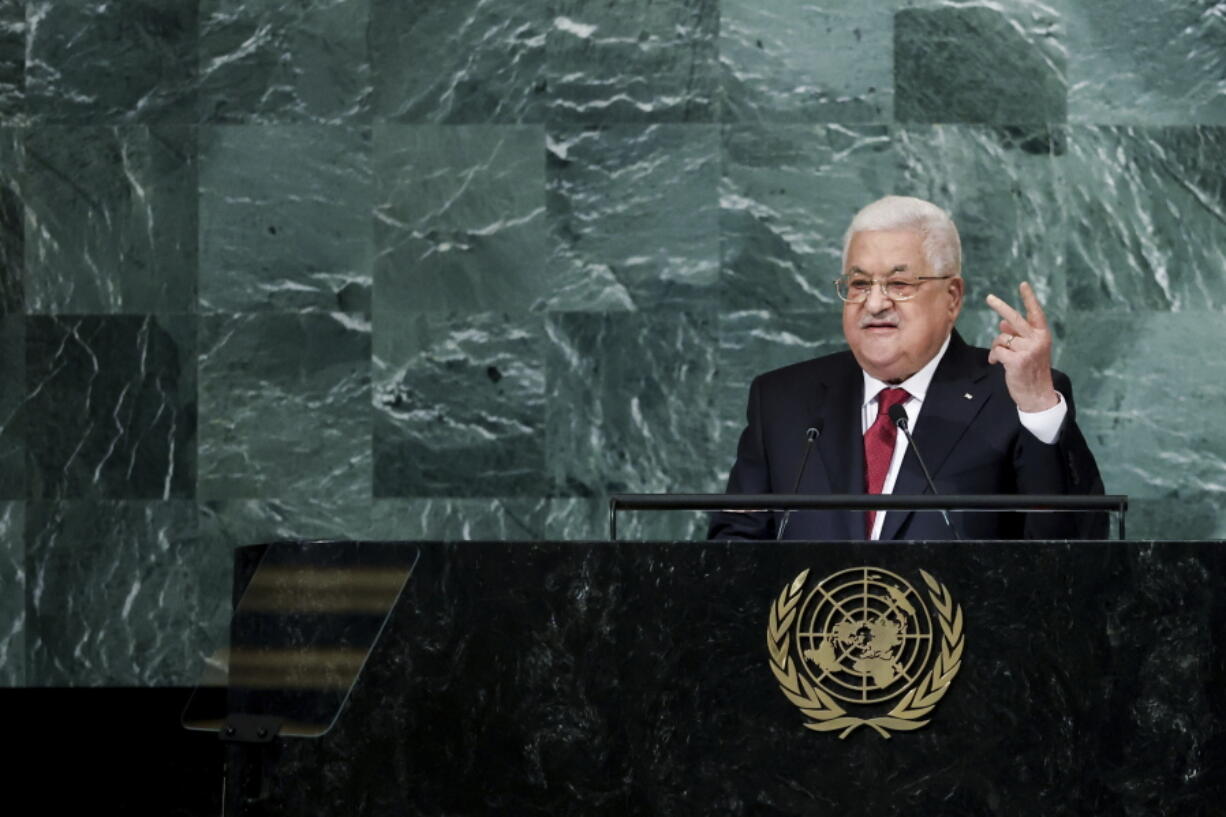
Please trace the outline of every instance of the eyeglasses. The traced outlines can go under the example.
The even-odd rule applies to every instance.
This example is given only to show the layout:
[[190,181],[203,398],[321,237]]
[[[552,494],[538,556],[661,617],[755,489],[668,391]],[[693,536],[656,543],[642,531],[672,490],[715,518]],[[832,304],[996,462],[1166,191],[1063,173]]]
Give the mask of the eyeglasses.
[[876,280],[864,276],[840,277],[834,280],[837,294],[844,301],[850,303],[860,303],[866,301],[874,284],[878,285],[883,295],[893,301],[905,301],[914,298],[918,293],[920,287],[925,281],[949,279],[954,276],[946,275],[942,276],[920,276],[913,279],[895,278]]

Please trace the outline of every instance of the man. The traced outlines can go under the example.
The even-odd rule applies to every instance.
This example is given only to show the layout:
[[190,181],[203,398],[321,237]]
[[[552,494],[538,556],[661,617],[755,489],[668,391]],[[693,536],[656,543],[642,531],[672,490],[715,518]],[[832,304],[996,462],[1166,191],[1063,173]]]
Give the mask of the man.
[[[989,350],[968,346],[953,327],[963,305],[960,239],[951,218],[936,205],[914,198],[888,196],[860,210],[845,234],[843,273],[835,284],[844,303],[842,328],[850,350],[775,370],[756,377],[750,389],[747,418],[728,483],[728,493],[800,493],[805,494],[930,493],[918,459],[888,415],[889,405],[902,405],[916,444],[941,494],[1102,494],[1104,488],[1093,456],[1075,421],[1069,378],[1051,369],[1051,337],[1043,311],[1029,283],[1020,285],[1026,316],[992,294],[986,302],[1000,317],[1000,332]],[[864,512],[798,511],[792,513],[784,533],[787,539],[951,539],[955,536],[937,512]],[[958,513],[950,516],[963,539],[1106,537],[1106,517],[1101,514]],[[725,512],[713,515],[710,538],[775,539],[782,514]],[[807,463],[801,470],[809,428],[820,430]]]

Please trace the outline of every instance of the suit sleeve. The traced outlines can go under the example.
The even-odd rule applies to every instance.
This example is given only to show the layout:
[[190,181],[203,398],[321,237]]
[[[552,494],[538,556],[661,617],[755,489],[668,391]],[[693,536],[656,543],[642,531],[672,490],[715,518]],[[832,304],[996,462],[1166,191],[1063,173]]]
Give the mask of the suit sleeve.
[[[1071,382],[1062,372],[1053,371],[1055,386],[1063,395],[1068,404],[1068,412],[1056,444],[1046,445],[1022,428],[1014,458],[1018,493],[1042,493],[1072,495],[1104,495],[1105,488],[1094,457],[1077,424]],[[1107,513],[1080,513],[1028,514],[1025,525],[1025,536],[1031,539],[1105,539],[1108,531]]]
[[[769,493],[773,491],[763,438],[760,378],[755,378],[751,385],[746,414],[746,426],[739,439],[736,458],[730,473],[726,493],[731,494],[748,494]],[[708,539],[758,540],[775,538],[774,514],[766,512],[743,512],[721,511],[712,514],[708,532]]]

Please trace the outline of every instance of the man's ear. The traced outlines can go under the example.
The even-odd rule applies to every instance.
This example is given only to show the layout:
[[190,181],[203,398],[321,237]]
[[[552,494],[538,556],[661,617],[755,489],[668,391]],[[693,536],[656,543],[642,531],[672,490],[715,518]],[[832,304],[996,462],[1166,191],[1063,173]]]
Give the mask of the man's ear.
[[965,283],[961,275],[947,280],[947,290],[951,297],[951,304],[950,308],[952,317],[956,319],[961,309],[963,303],[965,290]]

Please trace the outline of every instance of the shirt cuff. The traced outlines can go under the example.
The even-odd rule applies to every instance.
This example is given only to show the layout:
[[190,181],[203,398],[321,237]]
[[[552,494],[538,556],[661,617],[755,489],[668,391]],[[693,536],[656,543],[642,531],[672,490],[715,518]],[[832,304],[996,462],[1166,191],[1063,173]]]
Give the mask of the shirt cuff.
[[1055,444],[1059,439],[1063,424],[1068,412],[1068,406],[1062,394],[1057,390],[1057,394],[1059,402],[1051,408],[1037,412],[1024,412],[1018,408],[1018,415],[1022,426],[1043,443],[1050,445]]

